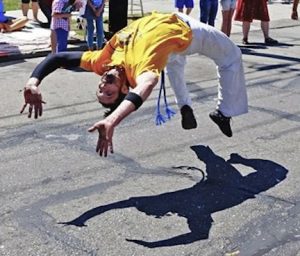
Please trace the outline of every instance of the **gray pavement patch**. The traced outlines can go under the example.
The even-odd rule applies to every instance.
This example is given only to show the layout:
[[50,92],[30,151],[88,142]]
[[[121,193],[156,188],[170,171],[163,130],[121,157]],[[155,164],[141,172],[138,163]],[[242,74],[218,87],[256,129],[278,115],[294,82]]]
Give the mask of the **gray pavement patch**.
[[246,256],[261,255],[265,255],[271,251],[271,255],[283,255],[275,253],[283,246],[292,242],[300,241],[300,223],[299,219],[300,211],[300,202],[289,202],[283,203],[275,199],[272,205],[276,205],[277,210],[266,214],[257,219],[253,220],[246,225],[240,228],[240,236],[229,239],[235,242],[235,247],[239,248],[241,255]]

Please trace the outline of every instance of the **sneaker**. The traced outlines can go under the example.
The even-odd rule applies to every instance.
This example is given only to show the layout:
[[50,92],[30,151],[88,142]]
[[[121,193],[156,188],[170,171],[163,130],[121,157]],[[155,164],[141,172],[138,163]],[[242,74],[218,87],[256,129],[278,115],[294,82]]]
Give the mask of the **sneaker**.
[[266,38],[265,39],[265,44],[271,46],[279,44],[278,43],[278,41],[273,39],[270,37]]
[[43,28],[50,28],[50,23],[40,22],[39,23],[40,27]]
[[224,134],[229,137],[232,137],[232,132],[230,124],[231,117],[225,117],[219,110],[215,110],[215,111],[210,113],[209,116],[213,122],[215,122],[218,126],[222,132]]
[[193,111],[191,107],[187,105],[185,105],[181,108],[180,112],[181,112],[182,119],[181,121],[183,130],[184,129],[195,129],[197,126],[197,122],[193,113]]

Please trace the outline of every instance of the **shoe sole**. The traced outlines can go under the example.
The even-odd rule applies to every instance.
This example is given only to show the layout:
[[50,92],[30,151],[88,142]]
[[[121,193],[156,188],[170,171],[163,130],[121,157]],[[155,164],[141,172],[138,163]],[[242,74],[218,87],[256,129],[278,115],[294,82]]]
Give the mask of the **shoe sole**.
[[189,121],[184,122],[182,119],[182,128],[186,130],[194,129],[197,128],[197,123],[194,117],[188,117],[190,118],[185,118],[189,120]]
[[[214,123],[217,124],[217,125],[222,132],[222,133],[228,137],[232,137],[232,131],[229,132],[229,133],[224,130],[219,122],[219,119],[217,118],[213,115],[209,114],[209,116]],[[229,126],[230,128],[230,123]],[[230,129],[231,131],[231,128]]]
[[186,111],[186,113],[181,113],[182,117],[182,122],[181,120],[182,127],[183,129],[188,130],[197,128],[197,122],[194,115],[192,111]]
[[186,130],[194,129],[197,128],[197,124],[187,125],[183,125],[182,123],[182,128]]

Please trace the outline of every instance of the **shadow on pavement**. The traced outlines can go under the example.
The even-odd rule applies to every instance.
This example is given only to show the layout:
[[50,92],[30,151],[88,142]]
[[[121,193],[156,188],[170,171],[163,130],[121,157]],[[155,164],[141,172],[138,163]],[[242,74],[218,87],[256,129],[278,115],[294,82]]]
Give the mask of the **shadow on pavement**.
[[[0,57],[0,67],[4,66],[6,67],[15,65],[20,63],[24,63],[26,61],[23,59],[18,59],[14,60],[12,59],[9,61],[4,62],[4,60],[3,63]],[[4,58],[5,58],[4,56],[3,60]],[[18,115],[20,115],[19,113]]]
[[[260,47],[251,47],[239,46],[241,50],[242,54],[249,55],[251,55],[259,57],[270,58],[274,59],[283,60],[299,63],[300,62],[300,58],[296,57],[292,57],[288,56],[275,54],[265,53],[255,51],[255,49],[264,49]],[[288,46],[292,46],[294,45],[290,45]],[[287,46],[287,45],[288,44],[284,45]]]
[[[86,226],[86,221],[107,211],[132,207],[148,215],[158,218],[172,214],[186,218],[190,231],[170,238],[156,241],[147,241],[135,239],[125,239],[128,241],[151,248],[189,244],[209,237],[209,233],[213,220],[211,215],[216,212],[221,211],[240,204],[249,199],[254,198],[258,194],[271,188],[285,179],[288,172],[284,167],[270,160],[258,159],[248,159],[243,157],[238,154],[231,154],[230,159],[226,161],[221,157],[217,155],[207,146],[199,145],[190,147],[196,154],[198,158],[206,164],[206,176],[199,182],[193,186],[188,188],[156,195],[135,197],[105,205],[99,206],[88,211],[71,221],[60,223],[61,224],[79,226],[79,227]],[[254,171],[244,177],[232,164],[240,164],[252,168]],[[195,167],[188,167],[195,169]]]

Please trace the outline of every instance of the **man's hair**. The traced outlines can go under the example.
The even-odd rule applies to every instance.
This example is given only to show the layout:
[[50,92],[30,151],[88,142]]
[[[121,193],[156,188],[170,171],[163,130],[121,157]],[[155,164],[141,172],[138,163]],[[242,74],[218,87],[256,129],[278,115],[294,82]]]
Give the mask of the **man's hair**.
[[100,102],[101,103],[103,107],[108,108],[110,109],[106,111],[105,110],[104,117],[105,117],[109,116],[121,103],[123,101],[127,94],[125,94],[121,92],[120,92],[118,97],[114,103],[109,104],[105,104]]

